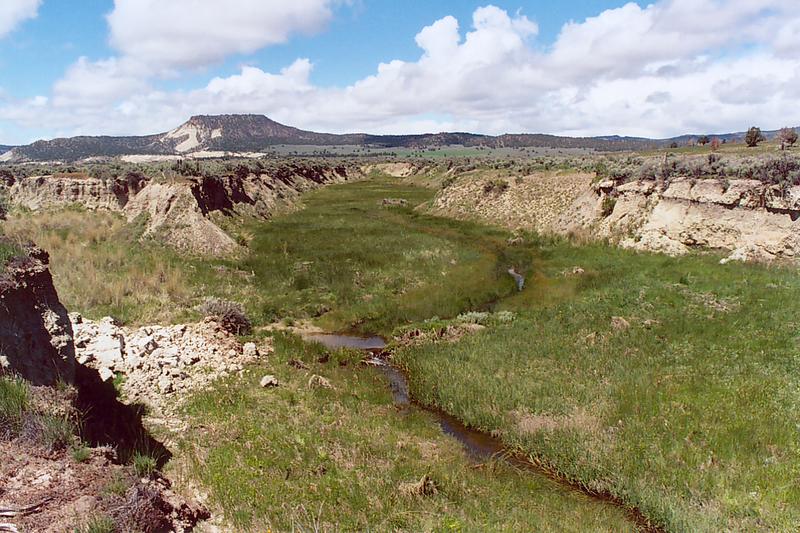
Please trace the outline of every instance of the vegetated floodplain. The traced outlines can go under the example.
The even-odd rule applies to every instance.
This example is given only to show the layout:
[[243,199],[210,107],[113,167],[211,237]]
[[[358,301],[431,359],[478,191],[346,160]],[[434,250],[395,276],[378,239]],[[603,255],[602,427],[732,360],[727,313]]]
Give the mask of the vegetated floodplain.
[[[748,265],[719,265],[715,256],[668,257],[633,253],[597,245],[576,247],[557,241],[539,249],[543,278],[526,292],[504,301],[498,308],[515,312],[517,317],[510,325],[496,327],[452,344],[440,343],[398,349],[394,360],[408,370],[414,397],[443,409],[476,428],[500,433],[504,440],[561,472],[564,476],[600,490],[608,490],[637,507],[652,520],[671,531],[794,530],[800,522],[800,437],[800,368],[797,319],[800,315],[800,282],[796,270]],[[585,272],[572,274],[576,265]]]
[[[513,292],[515,283],[506,273],[508,265],[516,263],[524,270],[530,267],[532,251],[507,247],[508,232],[502,230],[425,215],[414,210],[415,206],[431,198],[433,191],[381,179],[352,184],[331,186],[305,196],[305,209],[252,228],[251,254],[239,265],[240,269],[251,272],[266,285],[262,307],[254,311],[265,322],[289,318],[317,318],[318,324],[332,331],[349,330],[373,333],[389,333],[395,326],[436,316],[451,317]],[[405,199],[408,206],[384,207],[381,202],[387,198]]]
[[[791,530],[800,522],[798,330],[800,282],[794,269],[734,264],[718,265],[716,255],[694,255],[678,259],[528,236],[524,242],[510,245],[506,231],[426,215],[413,207],[430,199],[435,191],[384,178],[322,188],[303,197],[304,209],[263,221],[249,221],[234,229],[249,246],[249,254],[230,260],[184,259],[154,242],[133,249],[131,231],[110,214],[105,230],[99,214],[14,214],[5,227],[17,236],[36,229],[35,240],[51,251],[57,286],[62,291],[67,270],[91,263],[85,279],[119,280],[113,294],[91,303],[75,279],[70,309],[94,314],[116,309],[132,322],[192,318],[194,307],[209,295],[243,302],[257,327],[277,321],[312,320],[328,330],[387,334],[399,329],[440,327],[467,310],[510,311],[513,321],[487,320],[488,328],[458,341],[396,347],[394,360],[408,370],[414,396],[481,429],[492,432],[572,480],[617,495],[668,531]],[[532,500],[515,514],[502,506],[541,481],[480,478],[485,471],[449,470],[423,453],[405,451],[397,442],[407,440],[423,451],[429,439],[457,449],[424,415],[399,416],[377,375],[316,361],[317,353],[281,336],[269,368],[200,395],[189,408],[196,425],[185,445],[190,475],[201,480],[228,519],[242,528],[323,523],[390,529],[447,529],[436,513],[452,518],[463,529],[501,529],[507,524],[543,523],[542,529],[623,528],[610,522],[582,522],[583,510],[558,511],[562,496],[554,497],[553,524],[533,517],[551,505]],[[441,487],[435,498],[398,499],[399,483],[416,481],[427,473]],[[284,385],[268,392],[256,385],[262,371],[275,374]],[[519,294],[506,271],[511,265],[528,276],[527,288]],[[172,293],[157,282],[124,285],[137,270],[151,280],[165,279]],[[308,386],[313,373],[329,378],[334,390]],[[384,198],[405,198],[407,205],[382,206]],[[464,459],[448,452],[439,457],[450,465]],[[294,358],[306,361],[307,370],[284,364]],[[334,458],[350,446],[349,461]]]
[[[344,351],[327,355],[323,349],[280,334],[268,368],[255,369],[243,379],[233,379],[195,397],[186,410],[193,424],[179,454],[184,460],[173,468],[201,482],[208,490],[212,502],[222,508],[227,519],[236,530],[263,531],[375,531],[635,531],[622,509],[590,498],[543,477],[511,466],[499,459],[475,465],[462,450],[460,444],[442,433],[431,415],[415,409],[408,412],[393,405],[391,394],[380,372],[355,368],[363,354]],[[271,390],[259,387],[262,372],[274,372],[281,385]],[[323,375],[331,386],[313,386],[313,375]]]
[[[248,242],[249,252],[236,258],[215,260],[184,257],[154,241],[139,243],[136,229],[115,214],[74,209],[13,214],[5,224],[7,234],[35,241],[50,253],[55,284],[66,306],[96,319],[109,314],[128,324],[181,321],[200,317],[195,309],[207,297],[218,297],[243,303],[257,327],[280,320],[287,322],[311,318],[327,329],[388,333],[397,325],[434,316],[451,317],[514,291],[514,283],[506,273],[509,264],[517,264],[523,271],[530,266],[531,251],[506,247],[507,231],[425,215],[414,210],[415,206],[430,199],[435,191],[380,178],[348,184],[329,186],[303,196],[304,208],[269,221],[251,220],[231,229]],[[382,200],[388,197],[407,200],[407,206],[382,206]]]

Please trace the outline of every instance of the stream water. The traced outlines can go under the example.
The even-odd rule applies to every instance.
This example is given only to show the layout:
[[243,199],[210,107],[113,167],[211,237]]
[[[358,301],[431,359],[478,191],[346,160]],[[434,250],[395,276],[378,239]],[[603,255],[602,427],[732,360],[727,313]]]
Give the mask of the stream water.
[[487,433],[470,428],[454,417],[438,409],[427,407],[413,401],[409,391],[407,378],[400,370],[394,367],[382,356],[387,345],[384,339],[376,336],[364,337],[336,334],[310,334],[303,337],[306,341],[319,343],[328,348],[334,350],[345,348],[362,350],[372,355],[367,362],[381,371],[386,377],[390,386],[394,403],[406,409],[420,409],[432,414],[443,432],[459,441],[468,455],[475,461],[483,461],[495,458],[505,461],[515,467],[546,477],[572,489],[602,501],[624,508],[631,519],[641,531],[660,532],[659,528],[652,526],[637,509],[631,509],[611,495],[595,493],[578,484],[563,480],[519,453],[506,447],[500,440]]
[[380,337],[363,337],[333,334],[315,334],[304,336],[305,340],[318,343],[330,349],[348,348],[361,350],[371,353],[373,358],[367,360],[385,375],[391,388],[394,403],[399,406],[422,409],[431,413],[435,416],[442,431],[458,440],[464,447],[468,454],[477,460],[485,460],[495,456],[503,456],[508,455],[504,445],[497,439],[485,433],[468,428],[457,419],[441,411],[424,407],[413,402],[409,393],[408,383],[405,375],[382,358],[380,354],[386,347],[386,341]]

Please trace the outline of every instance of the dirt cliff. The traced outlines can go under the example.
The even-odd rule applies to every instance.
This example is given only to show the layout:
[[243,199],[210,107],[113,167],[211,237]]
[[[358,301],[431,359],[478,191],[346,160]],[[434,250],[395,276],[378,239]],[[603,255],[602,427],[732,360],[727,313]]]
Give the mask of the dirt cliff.
[[21,256],[11,259],[0,274],[0,372],[10,372],[18,374],[35,385],[53,385],[58,382],[73,383],[75,379],[75,353],[72,341],[72,330],[67,311],[59,301],[48,266],[49,256],[45,251],[31,245],[25,248]]
[[767,185],[757,180],[700,179],[680,177],[666,181],[638,180],[622,183],[609,180],[596,183],[589,174],[545,174],[520,177],[461,176],[439,193],[430,207],[433,212],[459,218],[474,218],[511,228],[524,228],[546,233],[576,234],[605,239],[628,248],[678,255],[697,249],[724,251],[730,255],[725,260],[753,260],[796,259],[800,253],[800,186]]
[[286,163],[260,173],[236,173],[230,176],[189,176],[170,179],[153,179],[130,172],[126,177],[104,180],[83,175],[61,174],[18,179],[7,189],[11,204],[34,210],[63,207],[77,205],[90,210],[103,209],[121,213],[130,222],[136,222],[140,228],[142,238],[156,238],[182,251],[198,254],[219,256],[235,252],[239,248],[234,239],[219,227],[215,221],[217,216],[245,215],[268,218],[279,208],[291,206],[302,193],[325,184],[339,182],[359,177],[363,173],[358,167],[294,163]]
[[800,186],[784,188],[774,185],[766,185],[756,180],[732,180],[677,178],[665,183],[639,180],[619,185],[609,180],[591,186],[560,218],[557,225],[562,232],[577,231],[591,231],[599,237],[607,237],[625,247],[681,255],[693,249],[706,249],[730,252],[728,260],[757,260],[796,259],[800,251]]

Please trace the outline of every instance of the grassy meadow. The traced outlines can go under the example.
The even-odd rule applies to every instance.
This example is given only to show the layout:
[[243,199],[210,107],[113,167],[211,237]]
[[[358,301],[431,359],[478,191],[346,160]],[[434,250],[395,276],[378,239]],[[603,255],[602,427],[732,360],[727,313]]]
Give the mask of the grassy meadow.
[[[636,506],[650,518],[670,531],[793,531],[800,522],[800,438],[800,392],[798,318],[800,314],[800,282],[796,270],[745,265],[719,265],[715,256],[676,258],[628,252],[596,245],[576,247],[558,241],[540,245],[536,285],[497,306],[517,314],[511,325],[499,325],[454,344],[440,343],[397,349],[395,359],[411,376],[412,394],[421,401],[441,408],[477,428],[501,434],[503,439],[570,478],[597,489],[608,490]],[[576,265],[586,272],[573,276]]]
[[[412,208],[434,196],[431,190],[397,184],[397,180],[379,179],[351,184],[330,186],[303,196],[305,208],[279,217],[269,222],[250,220],[233,229],[248,243],[249,253],[235,258],[214,260],[181,256],[156,242],[139,242],[136,228],[114,213],[90,212],[76,208],[38,213],[14,213],[3,226],[7,235],[32,240],[51,254],[51,268],[59,294],[66,307],[94,318],[110,315],[128,324],[181,321],[197,318],[195,307],[210,295],[243,303],[255,325],[310,319],[329,329],[389,333],[395,325],[435,316],[449,317],[510,293],[515,285],[505,272],[508,264],[529,262],[530,250],[507,248],[505,231],[424,215]],[[405,199],[408,206],[383,207],[382,200],[388,197]]]
[[[249,253],[225,260],[182,257],[154,242],[138,243],[136,230],[114,215],[76,210],[12,214],[4,230],[17,238],[30,237],[51,253],[55,283],[67,307],[95,318],[109,313],[129,323],[189,320],[205,297],[214,296],[242,302],[256,325],[309,320],[330,331],[353,331],[390,335],[411,328],[440,328],[465,311],[508,311],[513,320],[488,320],[486,329],[457,341],[395,346],[394,360],[408,372],[414,396],[504,440],[569,479],[617,495],[668,531],[792,531],[800,521],[800,396],[799,359],[800,280],[795,269],[736,264],[720,265],[714,254],[674,258],[529,236],[524,243],[511,245],[506,230],[425,215],[413,207],[431,199],[435,191],[384,177],[361,182],[326,187],[303,196],[303,209],[267,221],[244,220],[232,230],[248,243]],[[540,479],[495,463],[474,469],[426,414],[404,414],[393,407],[383,379],[370,369],[355,370],[353,357],[338,353],[327,363],[319,363],[317,350],[278,334],[276,355],[247,377],[228,381],[190,401],[186,415],[193,424],[171,469],[208,490],[211,504],[239,529],[311,530],[320,525],[348,530],[517,530],[531,524],[540,530],[620,530],[630,526],[617,509],[586,500]],[[398,487],[427,474],[439,487],[435,496],[401,498]],[[512,265],[529,277],[526,289],[519,294],[506,270]],[[275,374],[283,384],[275,390],[260,389],[258,379],[265,373]],[[314,373],[331,380],[332,390],[308,385]],[[382,206],[383,198],[405,198],[407,206]],[[305,361],[306,369],[285,364],[294,359]]]
[[[363,356],[358,353],[339,352],[326,357],[323,349],[283,335],[276,337],[276,351],[266,368],[253,368],[248,375],[218,384],[214,389],[197,395],[186,408],[191,427],[170,470],[178,478],[196,479],[205,487],[213,504],[223,510],[226,520],[238,531],[525,531],[635,531],[623,510],[565,488],[543,476],[519,470],[498,460],[476,465],[462,452],[460,443],[442,434],[432,416],[418,409],[405,410],[394,406],[389,389],[378,370],[353,368]],[[264,372],[276,374],[281,386],[266,390],[258,385]],[[332,388],[314,386],[311,376],[323,375]],[[431,484],[426,492],[412,485],[427,476]],[[307,368],[298,368],[301,360]]]

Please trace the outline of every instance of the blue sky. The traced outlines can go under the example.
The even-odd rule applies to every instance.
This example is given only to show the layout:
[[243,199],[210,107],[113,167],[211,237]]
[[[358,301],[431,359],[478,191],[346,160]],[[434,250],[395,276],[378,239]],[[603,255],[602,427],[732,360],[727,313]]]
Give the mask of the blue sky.
[[800,123],[788,104],[797,96],[797,45],[800,23],[786,2],[767,0],[755,7],[741,0],[660,0],[649,4],[606,0],[481,2],[445,0],[418,2],[379,0],[232,0],[224,3],[213,0],[84,0],[5,0],[0,7],[0,145],[59,135],[146,133],[169,129],[195,113],[238,112],[265,113],[291,125],[335,131],[416,132],[440,129],[467,129],[480,132],[535,131],[580,135],[613,133],[664,136],[683,132],[741,130],[754,121],[775,128],[788,118]]
[[[350,6],[340,6],[327,29],[315,35],[301,35],[284,44],[265,48],[253,54],[233,56],[223,63],[205,68],[164,84],[168,88],[190,88],[209,76],[234,74],[241,63],[253,64],[268,70],[278,70],[298,57],[309,57],[317,66],[311,79],[320,84],[344,86],[373,72],[376,64],[394,59],[414,60],[419,57],[419,50],[412,37],[423,27],[447,15],[452,15],[461,20],[469,20],[474,10],[488,2],[468,2],[453,0],[434,0],[415,2],[391,0],[362,0]],[[14,82],[2,84],[5,90],[19,99],[47,93],[50,87],[79,56],[86,56],[92,59],[101,59],[115,54],[108,42],[108,29],[105,17],[114,7],[113,0],[80,0],[76,2],[53,0],[42,4],[36,19],[27,21],[8,38],[0,40],[0,79]],[[529,1],[491,2],[512,12],[521,11],[539,23],[541,40],[546,43],[553,41],[564,23],[570,20],[580,20],[624,3],[605,0],[574,0],[569,2]]]

